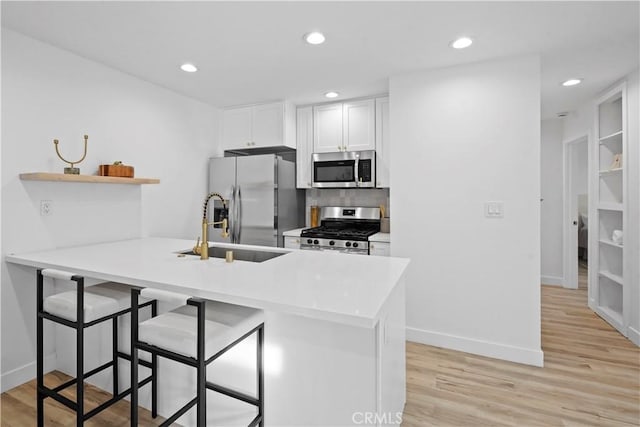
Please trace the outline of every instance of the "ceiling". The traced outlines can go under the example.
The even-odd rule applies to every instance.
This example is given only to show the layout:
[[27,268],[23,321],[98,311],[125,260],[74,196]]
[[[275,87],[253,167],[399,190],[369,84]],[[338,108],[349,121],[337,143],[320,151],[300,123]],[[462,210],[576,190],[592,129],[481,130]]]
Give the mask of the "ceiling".
[[[542,118],[555,117],[557,112],[574,110],[616,80],[639,66],[639,2],[559,2],[366,2],[362,1],[344,2],[91,2],[3,2],[1,6],[3,26],[191,97],[219,107],[282,99],[288,99],[299,105],[326,101],[323,94],[330,90],[338,91],[343,99],[388,92],[388,77],[415,70],[450,66],[516,55],[540,54],[542,63]],[[328,38],[323,45],[315,46],[305,44],[301,36],[312,30],[321,30]],[[451,50],[449,42],[460,35],[471,35],[476,41],[469,49]],[[584,77],[584,84],[568,88],[559,85],[569,77]],[[198,73],[185,73],[178,68],[185,61],[199,66]]]

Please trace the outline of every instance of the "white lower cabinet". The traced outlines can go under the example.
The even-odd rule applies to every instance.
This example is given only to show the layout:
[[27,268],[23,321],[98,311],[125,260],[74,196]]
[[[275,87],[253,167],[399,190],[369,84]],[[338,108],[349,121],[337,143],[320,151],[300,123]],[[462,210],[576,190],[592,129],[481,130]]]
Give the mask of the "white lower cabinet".
[[372,241],[369,245],[369,254],[371,255],[382,256],[389,256],[391,255],[390,250],[390,243],[386,242],[382,242]]
[[300,244],[301,242],[300,237],[296,237],[284,236],[284,246],[285,248],[294,249],[300,249]]

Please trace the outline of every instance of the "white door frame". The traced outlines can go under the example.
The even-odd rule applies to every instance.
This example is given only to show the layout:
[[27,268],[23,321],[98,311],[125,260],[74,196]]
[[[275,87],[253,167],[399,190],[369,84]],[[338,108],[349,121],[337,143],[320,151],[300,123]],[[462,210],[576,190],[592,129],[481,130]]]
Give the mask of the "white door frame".
[[[584,134],[577,138],[567,141],[563,141],[563,251],[563,287],[567,288],[578,289],[578,250],[577,246],[578,230],[577,225],[578,219],[575,215],[577,208],[577,200],[573,197],[572,190],[573,175],[571,166],[573,153],[577,144],[586,143],[588,154],[588,169],[590,172],[591,158],[591,150],[589,150],[589,134]],[[591,202],[591,192],[589,189],[589,205]],[[589,187],[592,187],[589,181]]]

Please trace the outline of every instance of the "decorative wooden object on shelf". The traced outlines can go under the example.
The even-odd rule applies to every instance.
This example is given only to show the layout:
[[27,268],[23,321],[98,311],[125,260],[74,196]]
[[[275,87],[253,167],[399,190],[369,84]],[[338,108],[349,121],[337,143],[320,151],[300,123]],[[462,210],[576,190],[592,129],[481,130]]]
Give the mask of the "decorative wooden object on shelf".
[[113,164],[105,165],[99,165],[98,175],[103,176],[119,177],[134,178],[134,167],[121,164],[117,164]]
[[75,175],[55,173],[39,172],[33,173],[24,173],[19,175],[21,180],[49,181],[68,182],[95,183],[122,184],[130,184],[134,185],[147,184],[156,184],[160,183],[160,179],[148,178],[130,178],[107,176],[81,175]]

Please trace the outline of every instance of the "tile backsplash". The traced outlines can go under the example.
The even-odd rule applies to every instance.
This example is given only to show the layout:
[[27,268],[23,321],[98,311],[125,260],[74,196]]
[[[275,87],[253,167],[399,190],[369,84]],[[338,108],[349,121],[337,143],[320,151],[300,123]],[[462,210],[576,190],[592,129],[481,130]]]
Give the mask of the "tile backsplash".
[[310,206],[347,206],[370,207],[377,207],[381,205],[385,206],[387,216],[390,216],[389,207],[389,189],[308,189],[306,192],[306,210],[305,215],[306,225],[309,226],[310,220]]

